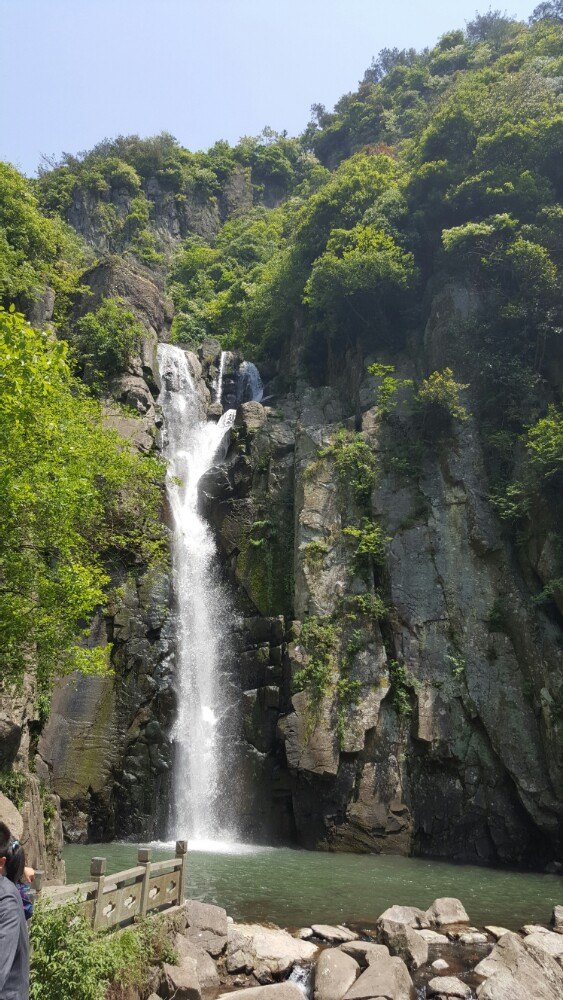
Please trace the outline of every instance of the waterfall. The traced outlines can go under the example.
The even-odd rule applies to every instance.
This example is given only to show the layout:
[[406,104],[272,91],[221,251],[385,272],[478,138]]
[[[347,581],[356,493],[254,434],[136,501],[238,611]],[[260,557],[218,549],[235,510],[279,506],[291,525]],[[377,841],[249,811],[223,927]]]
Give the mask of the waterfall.
[[238,371],[237,403],[249,401],[261,401],[263,397],[263,385],[262,380],[256,365],[251,362],[243,361],[240,365]]
[[229,679],[223,666],[228,649],[228,597],[218,577],[215,542],[210,527],[198,510],[198,482],[211,466],[224,456],[235,411],[228,410],[218,422],[206,421],[202,402],[193,381],[184,350],[162,343],[157,350],[163,386],[160,398],[164,419],[164,454],[168,462],[167,493],[171,510],[173,534],[172,542],[173,574],[178,624],[177,628],[176,661],[178,708],[173,734],[174,748],[174,791],[172,836],[204,840],[231,840],[234,834],[229,798],[234,762],[231,758],[233,742],[229,729]]
[[230,358],[230,352],[222,351],[220,357],[220,361],[217,382],[215,388],[215,402],[222,403],[223,380],[225,364],[227,359]]

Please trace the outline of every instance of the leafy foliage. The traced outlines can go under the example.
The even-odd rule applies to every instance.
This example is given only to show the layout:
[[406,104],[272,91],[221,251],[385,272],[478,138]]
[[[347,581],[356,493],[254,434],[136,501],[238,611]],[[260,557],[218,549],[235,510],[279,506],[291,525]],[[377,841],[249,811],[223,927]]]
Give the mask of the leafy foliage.
[[371,449],[361,434],[357,434],[344,430],[339,430],[329,445],[319,452],[319,459],[330,458],[334,463],[340,486],[345,493],[350,492],[357,503],[364,505],[368,502],[376,480],[375,458]]
[[87,313],[75,322],[71,335],[72,341],[76,347],[83,378],[90,385],[101,388],[103,384],[123,371],[135,352],[139,350],[144,333],[144,329],[132,311],[126,307],[122,299],[108,298],[103,301],[96,310]]
[[0,540],[0,632],[4,661],[4,679],[18,679],[26,665],[35,667],[40,687],[48,688],[52,676],[74,669],[105,669],[108,649],[90,649],[81,643],[86,624],[96,608],[105,606],[108,569],[157,557],[163,540],[158,521],[162,475],[160,464],[127,449],[117,435],[103,428],[101,410],[70,371],[66,345],[50,334],[33,330],[18,313],[0,311],[0,501],[4,513]]
[[5,163],[0,163],[0,301],[7,305],[13,302],[31,301],[41,294],[46,284],[51,284],[59,294],[60,303],[75,288],[83,257],[82,248],[75,234],[57,217],[47,218],[42,215],[29,183],[15,168]]
[[39,904],[35,906],[30,935],[32,948],[30,1000],[74,1000],[78,994],[82,1000],[105,1000],[112,984],[143,989],[148,985],[150,966],[162,961],[173,962],[177,958],[164,933],[164,927],[158,918],[149,918],[135,928],[112,934],[95,933],[81,913],[78,904],[72,903],[52,908]]

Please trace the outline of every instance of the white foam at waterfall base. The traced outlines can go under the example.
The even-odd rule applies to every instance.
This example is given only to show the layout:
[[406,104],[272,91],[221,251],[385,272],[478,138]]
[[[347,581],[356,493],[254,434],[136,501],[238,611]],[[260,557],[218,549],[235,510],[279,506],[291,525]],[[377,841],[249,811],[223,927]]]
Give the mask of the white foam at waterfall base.
[[167,460],[167,492],[173,521],[172,554],[177,624],[176,647],[176,684],[178,704],[177,716],[172,735],[174,750],[173,813],[170,834],[177,839],[190,839],[192,843],[236,843],[236,795],[231,795],[236,767],[234,743],[227,724],[234,707],[229,700],[230,690],[224,664],[229,645],[229,601],[217,572],[215,542],[209,526],[198,509],[198,485],[202,477],[223,455],[236,411],[227,411],[218,422],[206,421],[202,402],[191,375],[186,354],[177,346],[160,344],[159,363],[163,386],[160,398],[164,419],[164,453]]
[[[188,839],[188,852],[204,853],[215,855],[248,855],[271,852],[275,852],[276,848],[271,846],[225,840],[203,839],[196,838]],[[175,841],[153,841],[148,845],[156,849],[171,851],[175,848]]]

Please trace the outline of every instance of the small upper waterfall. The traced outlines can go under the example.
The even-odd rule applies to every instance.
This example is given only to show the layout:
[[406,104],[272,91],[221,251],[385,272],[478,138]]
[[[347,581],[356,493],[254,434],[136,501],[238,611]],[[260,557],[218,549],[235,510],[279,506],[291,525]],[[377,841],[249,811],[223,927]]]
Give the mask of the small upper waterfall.
[[230,356],[230,352],[222,351],[220,357],[220,361],[217,381],[215,387],[215,402],[221,403],[222,401],[223,381],[225,365]]
[[244,360],[240,365],[238,370],[237,403],[249,401],[261,401],[263,397],[263,385],[261,377],[255,364]]
[[222,455],[235,414],[234,410],[227,411],[218,422],[206,421],[202,402],[193,381],[184,350],[162,343],[158,349],[163,386],[160,398],[165,422],[164,454],[168,462],[167,492],[171,508],[173,527],[172,553],[178,625],[176,649],[178,712],[173,734],[175,754],[173,837],[188,836],[197,840],[230,840],[235,833],[229,808],[229,789],[232,785],[232,741],[224,718],[229,715],[229,679],[224,670],[225,655],[228,650],[228,625],[229,609],[227,595],[218,577],[215,542],[209,526],[198,511],[198,484],[201,478]]

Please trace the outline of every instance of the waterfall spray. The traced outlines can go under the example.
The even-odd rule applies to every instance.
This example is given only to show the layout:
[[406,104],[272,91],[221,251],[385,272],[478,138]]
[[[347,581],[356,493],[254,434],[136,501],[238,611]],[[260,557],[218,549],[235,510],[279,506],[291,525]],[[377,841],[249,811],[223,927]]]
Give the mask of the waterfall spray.
[[178,622],[176,651],[178,712],[173,734],[175,753],[173,837],[187,836],[196,840],[231,840],[234,834],[232,812],[228,807],[233,762],[228,720],[230,712],[228,678],[223,667],[228,645],[228,598],[218,576],[215,541],[209,526],[198,510],[198,482],[211,466],[223,457],[236,411],[228,410],[218,422],[206,422],[202,402],[195,387],[184,351],[172,345],[160,344],[158,350],[163,387],[160,398],[165,422],[164,454],[168,462],[167,492],[172,516],[173,535],[172,544],[174,583]]

